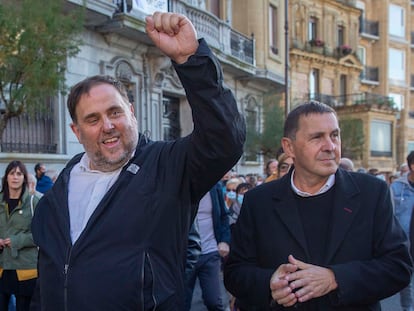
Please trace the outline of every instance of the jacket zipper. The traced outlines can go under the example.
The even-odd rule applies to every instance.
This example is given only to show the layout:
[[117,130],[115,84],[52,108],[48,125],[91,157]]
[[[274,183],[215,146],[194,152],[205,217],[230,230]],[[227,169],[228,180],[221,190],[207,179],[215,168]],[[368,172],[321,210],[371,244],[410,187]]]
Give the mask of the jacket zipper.
[[[148,262],[150,269],[151,273],[153,274],[153,269],[151,262],[150,255],[146,252],[143,253],[143,258],[141,272],[141,292],[142,310],[145,310],[145,299],[144,294],[145,274],[145,270],[146,260],[148,260]],[[153,275],[152,276],[152,293],[151,293],[154,306],[153,311],[157,310],[157,300],[154,294],[155,292],[155,286],[154,275]]]
[[68,251],[65,264],[64,265],[63,274],[64,272],[64,310],[67,311],[68,311],[68,299],[67,294],[68,280],[68,276],[69,264],[71,256],[72,246],[70,246],[68,250]]

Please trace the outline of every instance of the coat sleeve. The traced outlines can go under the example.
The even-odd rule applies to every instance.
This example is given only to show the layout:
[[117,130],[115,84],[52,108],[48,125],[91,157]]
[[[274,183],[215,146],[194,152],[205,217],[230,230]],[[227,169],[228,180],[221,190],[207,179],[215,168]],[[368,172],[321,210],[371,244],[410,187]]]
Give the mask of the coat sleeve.
[[245,122],[238,110],[236,101],[230,89],[224,86],[223,73],[219,63],[203,39],[201,39],[199,47],[195,55],[191,56],[185,64],[173,64],[185,90],[192,112],[194,127],[192,134],[188,137],[189,141],[188,158],[188,170],[191,181],[192,192],[195,196],[193,201],[197,201],[219,181],[223,175],[237,163],[243,151],[243,144],[245,140]]

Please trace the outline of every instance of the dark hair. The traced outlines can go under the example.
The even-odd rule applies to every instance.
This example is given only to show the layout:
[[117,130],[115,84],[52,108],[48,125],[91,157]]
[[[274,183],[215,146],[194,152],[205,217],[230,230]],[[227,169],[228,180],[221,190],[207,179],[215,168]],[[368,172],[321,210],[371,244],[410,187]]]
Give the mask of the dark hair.
[[407,164],[409,168],[410,172],[411,170],[411,164],[414,164],[414,151],[411,151],[408,155],[406,159],[407,159]]
[[3,201],[7,201],[10,197],[10,193],[9,188],[7,181],[7,177],[10,173],[12,171],[16,169],[17,168],[19,168],[22,173],[23,173],[24,177],[21,194],[20,195],[19,200],[22,197],[27,187],[28,183],[28,173],[26,167],[21,161],[15,160],[10,162],[6,168],[5,173],[2,179],[2,188],[1,192],[3,193]]
[[75,124],[77,122],[76,111],[76,107],[82,95],[88,94],[91,88],[97,85],[102,84],[108,84],[114,86],[125,101],[127,103],[129,103],[128,95],[123,83],[108,75],[97,75],[85,79],[81,81],[72,87],[68,96],[67,103],[67,107],[72,120]]
[[43,164],[44,163],[37,163],[34,168],[34,170],[37,174],[38,169],[39,171],[40,169]]
[[253,185],[250,183],[243,183],[239,184],[236,188],[236,192],[237,194],[241,192],[241,191],[246,189],[249,190],[253,188]]
[[287,138],[295,139],[298,129],[299,125],[299,120],[301,116],[306,116],[310,114],[319,114],[332,113],[336,115],[335,110],[329,106],[323,103],[316,101],[309,101],[298,106],[293,109],[288,115],[285,121],[284,128],[284,137],[289,137]]

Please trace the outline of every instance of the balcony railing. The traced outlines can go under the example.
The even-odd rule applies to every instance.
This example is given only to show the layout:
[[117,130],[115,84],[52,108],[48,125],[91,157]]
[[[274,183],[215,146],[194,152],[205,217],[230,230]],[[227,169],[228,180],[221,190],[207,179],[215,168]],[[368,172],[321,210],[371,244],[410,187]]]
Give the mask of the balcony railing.
[[360,19],[359,32],[362,34],[367,34],[371,36],[378,37],[379,37],[379,22],[377,21],[372,21],[364,19]]
[[360,75],[360,79],[364,82],[373,83],[371,82],[378,83],[379,81],[379,68],[377,67],[373,67],[365,66],[363,71],[362,71]]
[[254,37],[249,37],[232,29],[230,25],[219,19],[215,16],[207,12],[187,4],[181,1],[177,1],[177,11],[187,16],[193,23],[199,36],[205,38],[209,44],[211,46],[248,64],[255,66],[255,42]]
[[[248,65],[255,66],[255,41],[253,37],[249,37],[236,31],[227,23],[219,19],[214,15],[206,11],[190,5],[182,1],[174,1],[174,11],[186,15],[193,23],[199,37],[203,37],[210,46],[225,54],[230,55],[236,58],[236,63],[242,62]],[[143,29],[134,29],[134,24],[131,20],[142,21],[146,15],[139,11],[134,9],[134,5],[129,5],[127,0],[113,0],[115,5],[118,6],[117,13],[111,22],[106,25],[101,27],[101,32],[117,32],[127,36],[136,36],[143,35]]]
[[25,113],[17,117],[10,119],[3,134],[1,144],[1,152],[32,153],[40,153],[53,154],[57,153],[57,142],[55,125],[54,121],[53,102],[47,104],[47,108],[42,108],[36,109],[36,112],[32,114]]
[[349,105],[357,105],[376,106],[380,108],[395,109],[395,104],[392,98],[385,96],[376,94],[368,93],[346,94],[337,96],[319,93],[312,93],[308,95],[308,99],[320,101],[334,108]]

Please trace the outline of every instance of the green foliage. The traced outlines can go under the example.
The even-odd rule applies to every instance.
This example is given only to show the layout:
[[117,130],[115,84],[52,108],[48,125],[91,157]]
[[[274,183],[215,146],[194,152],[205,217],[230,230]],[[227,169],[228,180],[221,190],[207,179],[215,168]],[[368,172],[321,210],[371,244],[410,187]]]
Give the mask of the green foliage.
[[284,111],[280,106],[280,95],[273,93],[265,95],[263,99],[263,130],[259,131],[257,124],[252,120],[246,119],[246,131],[247,129],[245,148],[245,156],[246,160],[255,161],[258,154],[263,154],[267,158],[274,158],[280,148],[280,142],[283,135]]
[[363,147],[365,142],[365,138],[363,130],[363,121],[360,119],[344,118],[339,121],[340,122],[341,134],[342,157],[347,157],[353,160],[358,160],[362,159],[363,153]]
[[268,94],[264,99],[264,129],[261,136],[261,150],[265,157],[270,158],[274,158],[278,152],[281,147],[281,139],[283,135],[283,130],[285,115],[284,109],[280,105],[280,96],[276,94]]
[[0,7],[0,99],[5,105],[5,110],[0,119],[0,138],[8,121],[12,117],[16,117],[25,112],[32,113],[38,109],[42,109],[43,105],[47,98],[65,90],[65,62],[68,57],[75,56],[79,51],[80,41],[77,37],[83,26],[83,8],[64,14],[64,8],[65,0],[2,0]]

